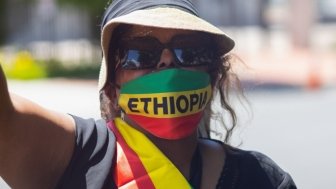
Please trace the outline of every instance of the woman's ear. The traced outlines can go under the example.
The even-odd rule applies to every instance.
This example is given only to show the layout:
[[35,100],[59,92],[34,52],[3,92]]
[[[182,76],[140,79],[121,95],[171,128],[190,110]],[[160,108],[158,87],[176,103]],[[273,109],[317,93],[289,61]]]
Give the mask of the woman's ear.
[[101,114],[102,118],[108,121],[110,121],[114,119],[115,117],[119,117],[120,115],[120,108],[118,105],[118,97],[116,89],[112,84],[108,83],[100,92],[100,104]]

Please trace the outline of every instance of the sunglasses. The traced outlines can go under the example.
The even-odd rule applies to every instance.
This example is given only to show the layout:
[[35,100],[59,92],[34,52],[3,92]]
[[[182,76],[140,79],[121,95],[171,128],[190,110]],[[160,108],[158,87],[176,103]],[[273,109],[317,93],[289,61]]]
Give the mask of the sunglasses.
[[180,67],[208,66],[218,60],[220,57],[216,46],[212,39],[209,36],[199,35],[194,36],[190,35],[178,35],[173,37],[169,43],[163,44],[156,38],[152,37],[137,37],[129,39],[122,39],[119,44],[119,57],[121,61],[119,63],[116,67],[117,70],[120,66],[123,69],[128,70],[151,69],[156,68],[160,60],[163,49],[169,49],[173,53],[175,66]]

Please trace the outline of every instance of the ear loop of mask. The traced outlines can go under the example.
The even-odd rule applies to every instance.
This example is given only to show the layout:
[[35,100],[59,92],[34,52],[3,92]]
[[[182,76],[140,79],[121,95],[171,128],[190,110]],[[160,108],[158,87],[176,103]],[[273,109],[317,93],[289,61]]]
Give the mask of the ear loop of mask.
[[121,109],[120,108],[121,113],[120,111],[120,116],[123,121],[125,121],[125,112]]

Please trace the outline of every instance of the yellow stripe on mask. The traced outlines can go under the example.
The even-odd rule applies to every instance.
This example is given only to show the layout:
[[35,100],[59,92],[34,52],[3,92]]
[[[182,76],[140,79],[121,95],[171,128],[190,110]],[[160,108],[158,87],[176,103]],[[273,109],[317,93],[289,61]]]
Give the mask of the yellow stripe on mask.
[[122,109],[128,114],[139,115],[148,117],[161,118],[169,118],[180,117],[194,114],[199,112],[203,110],[209,101],[211,97],[211,86],[209,85],[202,89],[194,90],[190,91],[174,92],[163,93],[147,94],[120,94],[119,100],[119,104]]
[[154,184],[156,189],[192,189],[188,182],[185,178],[170,160],[149,140],[145,135],[131,127],[120,118],[116,118],[114,121],[115,125],[123,137],[129,147],[138,155],[148,174]]

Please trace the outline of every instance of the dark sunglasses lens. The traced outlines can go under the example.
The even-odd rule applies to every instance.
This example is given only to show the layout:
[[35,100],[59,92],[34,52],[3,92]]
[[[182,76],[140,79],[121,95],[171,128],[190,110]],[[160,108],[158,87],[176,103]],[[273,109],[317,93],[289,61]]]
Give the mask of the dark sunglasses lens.
[[155,55],[156,53],[148,51],[132,50],[128,50],[125,52],[125,56],[122,61],[122,68],[124,69],[128,69],[132,70],[137,69],[142,69],[151,68],[155,67],[158,58]]
[[195,66],[208,65],[214,62],[215,60],[215,56],[214,52],[205,48],[189,48],[177,49],[177,48],[173,50],[175,54],[179,64],[182,66]]

